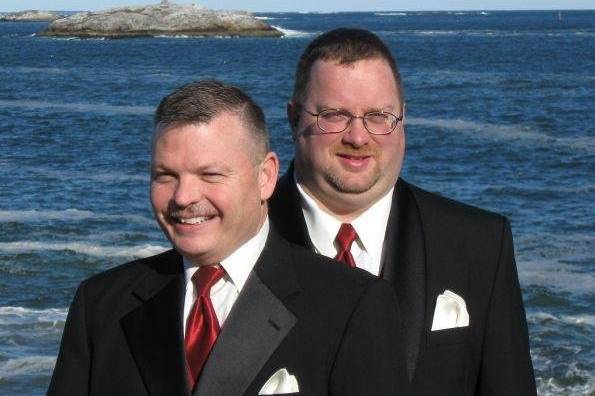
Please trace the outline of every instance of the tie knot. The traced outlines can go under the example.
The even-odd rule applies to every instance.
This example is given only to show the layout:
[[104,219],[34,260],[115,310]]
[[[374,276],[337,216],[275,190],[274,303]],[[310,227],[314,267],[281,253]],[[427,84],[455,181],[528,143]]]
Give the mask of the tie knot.
[[357,234],[355,230],[351,224],[347,223],[342,223],[337,235],[336,240],[340,251],[350,251],[353,241],[357,238]]
[[198,295],[204,296],[209,294],[211,287],[221,279],[225,273],[224,269],[218,266],[201,266],[195,273],[192,278],[193,283],[197,289]]

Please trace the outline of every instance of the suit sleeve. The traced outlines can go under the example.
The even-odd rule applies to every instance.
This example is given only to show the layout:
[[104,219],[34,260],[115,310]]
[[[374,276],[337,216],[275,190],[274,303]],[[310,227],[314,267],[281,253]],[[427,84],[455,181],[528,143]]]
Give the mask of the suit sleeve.
[[84,291],[84,283],[79,286],[69,310],[64,329],[59,353],[50,384],[47,394],[49,396],[56,396],[75,395],[79,396],[88,394],[89,371],[90,365],[90,351],[87,332]]
[[536,390],[533,369],[530,355],[528,333],[521,291],[515,262],[511,230],[508,221],[504,218],[501,242],[501,250],[488,313],[485,332],[482,361],[479,376],[478,389],[481,395],[514,395],[523,396],[536,395]]
[[390,395],[408,396],[410,394],[402,344],[400,317],[393,288],[383,280],[378,279],[373,281],[355,308],[345,330],[331,373],[330,394],[334,396],[356,396],[373,395],[377,396]]

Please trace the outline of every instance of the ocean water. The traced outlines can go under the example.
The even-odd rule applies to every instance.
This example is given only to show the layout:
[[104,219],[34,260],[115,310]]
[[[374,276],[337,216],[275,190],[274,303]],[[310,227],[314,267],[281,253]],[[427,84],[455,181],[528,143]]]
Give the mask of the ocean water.
[[558,12],[351,13],[319,14],[280,13],[259,15],[288,34],[282,39],[192,38],[165,38],[110,40],[51,39],[33,36],[45,23],[0,23],[0,395],[39,395],[45,392],[53,368],[68,305],[80,280],[126,261],[163,251],[169,246],[152,219],[148,198],[149,146],[152,112],[162,96],[186,82],[209,77],[237,83],[255,97],[265,110],[274,148],[280,155],[285,169],[293,153],[284,105],[290,96],[297,57],[316,34],[338,26],[362,27],[375,31],[390,45],[400,65],[407,98],[407,151],[403,176],[424,188],[507,215],[512,223],[520,279],[527,311],[533,360],[540,395],[595,395],[595,115],[595,11]]

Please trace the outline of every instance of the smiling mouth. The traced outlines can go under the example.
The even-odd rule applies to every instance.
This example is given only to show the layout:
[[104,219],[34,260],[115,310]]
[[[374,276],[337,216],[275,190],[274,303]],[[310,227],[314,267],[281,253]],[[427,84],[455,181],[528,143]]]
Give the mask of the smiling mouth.
[[183,224],[196,225],[204,223],[214,218],[214,216],[198,216],[196,217],[184,218],[180,218],[174,217],[174,218],[178,223]]
[[370,155],[359,155],[341,154],[336,154],[340,157],[352,160],[362,160],[366,159],[370,157]]

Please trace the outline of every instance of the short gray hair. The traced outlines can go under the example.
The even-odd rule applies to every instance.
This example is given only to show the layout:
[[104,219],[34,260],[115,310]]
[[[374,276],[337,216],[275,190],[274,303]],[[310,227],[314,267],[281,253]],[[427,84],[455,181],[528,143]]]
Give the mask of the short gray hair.
[[237,113],[245,125],[251,132],[251,137],[259,154],[263,156],[270,151],[270,146],[264,113],[251,97],[245,93],[238,87],[215,80],[201,80],[182,86],[162,99],[154,114],[154,122],[155,132],[177,125],[209,123],[212,119],[225,112]]

